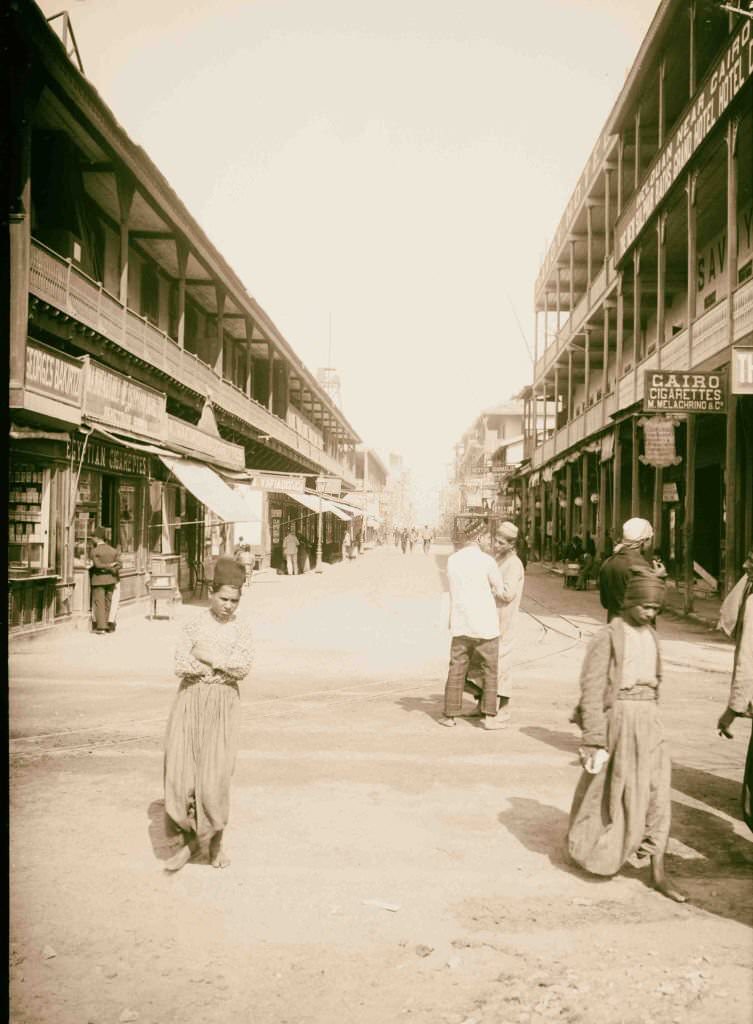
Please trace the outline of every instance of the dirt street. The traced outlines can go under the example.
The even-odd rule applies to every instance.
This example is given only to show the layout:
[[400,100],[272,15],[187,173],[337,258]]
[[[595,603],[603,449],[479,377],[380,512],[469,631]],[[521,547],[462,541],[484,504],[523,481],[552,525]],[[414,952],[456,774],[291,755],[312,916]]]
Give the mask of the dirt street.
[[75,630],[17,645],[11,652],[12,1020],[17,1024],[183,1024],[394,1024],[536,1024],[547,1021],[587,1024],[749,1024],[752,1012],[753,838],[739,819],[738,794],[750,724],[738,721],[733,743],[718,738],[714,727],[727,695],[732,647],[701,626],[664,618],[659,626],[666,652],[663,711],[674,759],[673,829],[668,868],[689,895],[688,905],[674,904],[647,887],[645,873],[629,869],[611,881],[589,878],[568,864],[562,850],[569,806],[578,775],[578,733],[568,722],[585,638],[603,621],[596,595],[564,591],[560,580],[531,565],[522,619],[512,725],[505,731],[485,732],[469,719],[450,731],[438,726],[449,638],[440,621],[442,573],[448,550],[403,555],[390,546],[309,576],[255,582],[241,604],[255,636],[256,664],[242,687],[243,731],[226,840],[232,865],[222,872],[197,863],[170,877],[160,868],[169,851],[162,820],[162,733],[176,687],[171,661],[177,628],[196,609],[183,606],[172,621],[149,622],[144,608],[125,610],[117,633],[104,638]]

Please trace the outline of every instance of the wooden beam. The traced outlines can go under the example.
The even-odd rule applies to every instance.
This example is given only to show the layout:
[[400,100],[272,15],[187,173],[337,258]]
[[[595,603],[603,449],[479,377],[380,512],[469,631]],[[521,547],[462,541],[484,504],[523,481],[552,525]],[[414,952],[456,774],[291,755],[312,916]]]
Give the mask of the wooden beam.
[[164,240],[172,240],[176,237],[176,233],[173,231],[160,231],[138,230],[130,229],[129,234],[132,238],[139,239]]

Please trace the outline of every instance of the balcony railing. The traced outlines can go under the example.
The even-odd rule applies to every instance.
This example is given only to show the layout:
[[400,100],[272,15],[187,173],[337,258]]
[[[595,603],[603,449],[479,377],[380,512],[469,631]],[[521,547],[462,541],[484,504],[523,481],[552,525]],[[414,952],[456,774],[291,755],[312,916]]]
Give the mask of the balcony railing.
[[38,242],[32,241],[29,290],[32,294],[94,330],[134,356],[148,363],[182,385],[200,394],[211,393],[213,402],[228,413],[281,442],[331,475],[351,481],[355,478],[350,469],[300,435],[282,419],[248,396],[239,388],[218,376],[213,369],[196,356],[182,348],[167,334],[127,307],[67,260]]

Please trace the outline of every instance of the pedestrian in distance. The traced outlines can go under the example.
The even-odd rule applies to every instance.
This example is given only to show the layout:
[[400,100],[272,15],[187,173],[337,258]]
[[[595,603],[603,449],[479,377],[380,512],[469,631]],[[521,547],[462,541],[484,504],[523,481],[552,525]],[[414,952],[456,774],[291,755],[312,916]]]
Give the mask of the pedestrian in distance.
[[652,550],[654,533],[653,528],[647,520],[639,518],[632,518],[623,524],[621,543],[616,546],[612,555],[603,562],[599,574],[599,587],[601,604],[607,611],[607,623],[620,614],[627,584],[634,570],[642,571],[651,570],[660,578],[666,578],[667,572],[660,560],[652,556]]
[[[502,579],[503,589],[494,596],[498,614],[499,636],[498,675],[498,710],[497,723],[501,726],[510,722],[509,706],[512,694],[512,672],[518,615],[525,585],[525,569],[515,549],[519,533],[518,529],[512,522],[504,521],[498,525],[493,543],[495,559]],[[475,658],[471,662],[465,682],[465,690],[477,699],[477,706],[469,717],[479,717],[482,713],[483,690],[477,681],[478,664]]]
[[433,537],[433,532],[429,526],[426,523],[422,529],[421,536],[424,554],[429,554]]
[[92,540],[93,545],[91,553],[91,580],[92,602],[94,617],[94,632],[98,635],[103,635],[114,631],[114,625],[109,629],[110,618],[114,588],[119,583],[120,553],[107,542],[107,531],[102,527],[97,527],[94,532]]
[[447,575],[449,587],[451,644],[449,665],[444,696],[444,715],[438,720],[442,725],[452,727],[456,725],[456,718],[461,715],[465,682],[472,659],[477,661],[477,683],[481,690],[481,704],[482,726],[487,729],[497,728],[498,699],[497,688],[499,645],[499,624],[494,595],[504,593],[504,583],[499,569],[493,557],[483,552],[478,543],[479,536],[486,528],[485,520],[473,520],[465,526],[462,547],[450,556],[447,563]]
[[208,608],[187,623],[181,632],[175,654],[175,671],[181,681],[170,713],[166,731],[164,765],[165,812],[183,836],[184,844],[165,865],[167,871],[178,871],[196,854],[206,855],[213,867],[223,868],[230,864],[222,848],[223,834],[228,822],[230,783],[236,760],[240,723],[239,683],[249,672],[252,660],[250,631],[236,616],[245,578],[244,568],[232,558],[223,555],[216,563]]
[[298,575],[298,554],[299,542],[294,528],[291,526],[283,541],[283,552],[286,562],[286,569],[287,575]]
[[[753,718],[753,548],[750,549],[743,566],[744,573],[723,603],[720,612],[719,628],[734,640],[735,645],[732,677],[728,704],[717,723],[719,735],[732,740],[731,725],[737,717]],[[742,815],[749,829],[753,830],[753,730],[752,726],[745,765],[741,797]]]
[[245,586],[250,585],[253,572],[254,558],[249,544],[243,543],[240,548],[234,556],[237,562],[243,567],[245,575]]
[[637,868],[650,863],[652,884],[660,893],[677,902],[685,902],[686,898],[666,876],[664,862],[671,821],[671,764],[657,705],[661,680],[661,656],[656,632],[650,626],[663,605],[665,583],[649,570],[633,572],[625,590],[621,614],[597,632],[587,648],[580,676],[580,701],[572,718],[582,729],[582,745],[579,751],[583,768],[572,802],[567,840],[568,851],[574,862],[592,875],[614,876],[627,861]]
[[415,527],[411,527],[408,538],[409,548],[412,553],[414,547],[418,540],[418,532]]
[[401,547],[404,555],[407,551],[409,540],[409,532],[407,528],[403,528],[401,532],[400,539]]

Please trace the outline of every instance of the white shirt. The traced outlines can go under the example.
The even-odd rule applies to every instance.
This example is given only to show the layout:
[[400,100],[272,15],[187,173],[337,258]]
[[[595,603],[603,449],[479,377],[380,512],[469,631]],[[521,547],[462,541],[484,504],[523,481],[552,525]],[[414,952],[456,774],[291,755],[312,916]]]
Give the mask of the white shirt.
[[657,687],[656,669],[657,665],[657,650],[655,632],[650,626],[646,625],[636,627],[624,621],[624,656],[621,689],[631,689],[637,684],[648,684]]
[[492,639],[499,636],[499,621],[494,595],[504,590],[504,584],[498,566],[492,557],[482,552],[476,543],[459,550],[449,557],[447,567],[450,598],[450,629],[452,636],[465,636],[481,639]]
[[497,595],[498,618],[500,636],[505,643],[510,643],[514,640],[515,627],[524,588],[525,574],[523,564],[515,553],[511,550],[498,564],[503,583],[503,589]]

